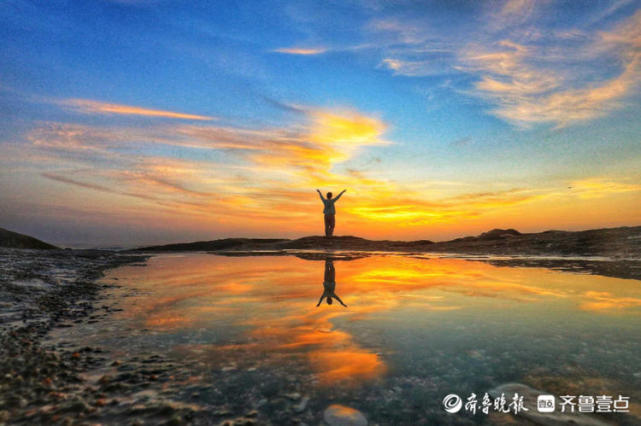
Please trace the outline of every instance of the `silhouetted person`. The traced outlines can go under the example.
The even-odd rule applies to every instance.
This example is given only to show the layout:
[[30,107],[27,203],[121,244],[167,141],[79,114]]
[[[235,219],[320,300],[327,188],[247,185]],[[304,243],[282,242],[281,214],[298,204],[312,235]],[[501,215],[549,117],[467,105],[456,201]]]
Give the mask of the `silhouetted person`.
[[327,193],[327,198],[324,198],[321,192],[317,188],[317,191],[324,205],[323,214],[324,212],[325,233],[326,237],[332,237],[335,225],[335,207],[334,205],[346,190],[343,190],[336,198],[332,198],[332,193],[330,192]]
[[326,259],[325,262],[325,269],[323,287],[324,287],[324,291],[320,298],[318,302],[317,307],[322,303],[323,298],[326,298],[327,304],[332,304],[332,298],[335,298],[342,306],[347,307],[335,292],[335,288],[336,284],[335,279],[335,269],[332,260]]

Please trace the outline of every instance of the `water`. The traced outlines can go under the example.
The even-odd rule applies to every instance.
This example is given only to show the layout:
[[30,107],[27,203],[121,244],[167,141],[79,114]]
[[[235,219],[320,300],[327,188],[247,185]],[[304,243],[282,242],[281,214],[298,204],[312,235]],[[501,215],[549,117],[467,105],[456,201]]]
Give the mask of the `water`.
[[[640,421],[638,403],[641,397],[641,286],[639,281],[532,268],[498,267],[479,261],[451,258],[418,258],[380,255],[351,260],[306,260],[292,256],[225,257],[206,254],[170,255],[151,257],[146,267],[132,266],[114,269],[103,281],[122,286],[110,292],[121,310],[105,320],[61,331],[60,339],[108,347],[112,358],[122,359],[159,353],[181,367],[173,380],[162,385],[173,398],[208,407],[224,407],[233,412],[256,407],[262,419],[278,423],[294,419],[318,424],[324,408],[333,402],[359,409],[373,423],[388,424],[415,423],[508,422],[509,414],[445,414],[440,401],[450,392],[466,397],[473,392],[479,395],[503,383],[518,382],[557,395],[629,395],[632,414],[613,414],[611,420],[621,423]],[[332,305],[320,296],[331,288],[347,307],[332,296]]]

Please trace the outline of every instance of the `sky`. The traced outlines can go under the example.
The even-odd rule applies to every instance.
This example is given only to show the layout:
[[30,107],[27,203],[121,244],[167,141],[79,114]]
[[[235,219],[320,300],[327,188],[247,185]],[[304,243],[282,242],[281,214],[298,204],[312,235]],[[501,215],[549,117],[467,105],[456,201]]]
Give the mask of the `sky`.
[[337,202],[336,234],[381,239],[447,239],[505,227],[529,233],[553,229],[573,230],[641,224],[641,1],[440,1],[376,0],[235,2],[225,1],[180,2],[167,0],[39,1],[6,0],[0,3],[0,226],[65,246],[128,246],[229,237],[296,237],[322,234],[322,205],[315,190],[347,193]]

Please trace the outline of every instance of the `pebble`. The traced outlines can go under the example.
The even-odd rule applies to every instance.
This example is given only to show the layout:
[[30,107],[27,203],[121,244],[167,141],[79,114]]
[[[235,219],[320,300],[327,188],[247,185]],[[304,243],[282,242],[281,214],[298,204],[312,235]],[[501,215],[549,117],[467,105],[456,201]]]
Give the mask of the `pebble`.
[[307,407],[308,401],[309,403],[310,398],[306,396],[307,397],[303,397],[299,404],[298,404],[294,406],[294,411],[297,413],[302,413]]
[[368,422],[364,415],[359,411],[353,408],[337,404],[333,404],[325,409],[323,416],[325,422],[330,426],[367,426]]

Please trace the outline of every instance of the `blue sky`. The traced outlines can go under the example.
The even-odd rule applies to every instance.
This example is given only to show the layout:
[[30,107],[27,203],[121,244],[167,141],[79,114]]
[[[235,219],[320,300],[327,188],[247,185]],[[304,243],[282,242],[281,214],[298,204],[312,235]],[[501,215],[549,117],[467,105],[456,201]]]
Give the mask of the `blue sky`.
[[[636,219],[630,208],[639,201],[640,161],[641,1],[587,1],[567,2],[515,0],[488,2],[341,1],[247,2],[99,1],[9,1],[0,3],[0,148],[2,167],[0,225],[70,244],[100,244],[108,238],[130,244],[226,235],[303,235],[315,232],[314,200],[305,201],[305,188],[349,186],[354,194],[344,207],[345,225],[363,236],[438,239],[505,225],[534,230],[628,224]],[[587,207],[594,211],[584,220],[573,220]],[[534,217],[542,208],[550,211],[539,224]],[[282,212],[294,212],[292,227]]]

